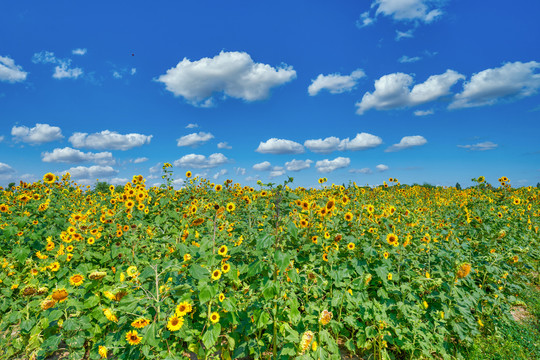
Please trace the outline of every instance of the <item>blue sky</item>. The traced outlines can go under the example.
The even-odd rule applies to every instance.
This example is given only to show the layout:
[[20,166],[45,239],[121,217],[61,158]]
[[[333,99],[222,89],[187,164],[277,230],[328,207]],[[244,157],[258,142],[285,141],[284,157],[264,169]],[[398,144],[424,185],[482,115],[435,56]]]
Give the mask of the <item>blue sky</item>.
[[12,181],[33,181],[50,171],[60,175],[68,171],[80,184],[94,184],[97,179],[121,185],[139,173],[146,177],[150,185],[161,183],[161,166],[165,161],[173,164],[178,187],[188,169],[217,183],[227,179],[253,186],[257,180],[281,182],[291,175],[298,186],[316,186],[318,177],[327,177],[330,183],[378,184],[392,176],[404,183],[430,183],[446,186],[471,184],[470,179],[482,175],[494,184],[500,176],[508,176],[514,186],[536,185],[540,180],[540,46],[540,3],[533,1],[497,1],[486,2],[458,0],[286,1],[228,1],[116,1],[112,2],[22,1],[3,3],[0,20],[0,186]]

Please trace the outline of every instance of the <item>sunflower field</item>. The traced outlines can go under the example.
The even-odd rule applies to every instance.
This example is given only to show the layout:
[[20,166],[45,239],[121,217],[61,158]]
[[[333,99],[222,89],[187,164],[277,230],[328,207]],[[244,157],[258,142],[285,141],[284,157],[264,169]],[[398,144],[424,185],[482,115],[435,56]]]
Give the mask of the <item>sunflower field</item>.
[[66,174],[61,178],[49,173],[41,181],[0,190],[0,359],[243,359],[336,359],[351,355],[374,359],[461,359],[463,351],[481,334],[494,331],[498,319],[508,316],[525,273],[538,272],[540,211],[538,188],[513,188],[504,176],[496,188],[480,177],[472,188],[406,186],[393,179],[378,187],[328,185],[323,177],[318,188],[294,188],[290,179],[281,185],[258,183],[257,189],[228,181],[217,185],[186,172],[185,187],[173,189],[171,164],[163,165],[165,185],[147,188],[143,176],[136,176],[119,191],[118,187],[102,193],[77,184]]

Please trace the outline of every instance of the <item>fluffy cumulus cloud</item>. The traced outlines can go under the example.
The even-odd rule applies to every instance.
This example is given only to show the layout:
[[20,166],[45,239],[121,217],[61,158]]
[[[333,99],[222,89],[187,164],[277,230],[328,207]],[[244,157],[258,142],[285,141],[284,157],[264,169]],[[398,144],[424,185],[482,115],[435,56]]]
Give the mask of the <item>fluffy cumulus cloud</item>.
[[98,133],[91,134],[78,132],[74,133],[69,139],[69,141],[74,147],[81,148],[88,148],[102,150],[108,149],[111,150],[126,150],[141,146],[150,143],[152,135],[146,135],[134,133],[126,134],[120,134],[113,131],[105,130]]
[[232,149],[232,145],[231,147],[227,142],[219,142],[217,145],[218,149]]
[[394,152],[403,150],[409,148],[423,145],[427,143],[427,141],[424,137],[419,135],[414,135],[416,136],[406,136],[402,138],[400,142],[389,147],[384,151],[387,152]]
[[338,157],[332,160],[325,159],[316,162],[315,166],[319,172],[324,173],[328,173],[338,169],[348,167],[350,163],[350,159],[345,157]]
[[0,56],[0,81],[12,83],[25,81],[27,77],[27,72],[23,71],[22,67],[15,64],[14,60],[7,56]]
[[430,23],[443,13],[441,9],[436,6],[440,4],[440,2],[429,0],[375,0],[372,5],[372,7],[376,7],[376,15],[380,15],[380,14],[391,17],[395,20],[400,21],[408,21],[417,20],[426,23]]
[[209,106],[213,105],[213,94],[222,93],[226,96],[251,101],[262,100],[269,96],[271,88],[282,85],[296,78],[296,73],[291,66],[284,65],[278,69],[266,64],[254,62],[248,53],[242,52],[222,52],[212,58],[204,58],[194,61],[185,58],[174,67],[166,71],[166,73],[158,77],[157,81],[163,83],[168,91],[172,92],[176,96],[181,96],[194,105]]
[[265,162],[258,163],[254,165],[253,166],[252,168],[257,171],[267,171],[271,169],[271,163],[267,161],[263,161]]
[[309,168],[313,161],[308,159],[306,160],[298,160],[294,159],[290,161],[285,163],[285,167],[287,171],[298,171]]
[[43,124],[37,123],[35,127],[30,128],[25,126],[13,126],[11,133],[15,142],[23,142],[28,143],[32,145],[37,145],[62,139],[65,136],[63,136],[60,128],[55,126],[51,126],[47,124]]
[[394,73],[383,76],[374,82],[375,89],[372,93],[366,92],[361,101],[356,103],[357,108],[357,114],[361,115],[366,111],[373,108],[380,110],[387,110],[396,108],[409,107],[433,101],[450,93],[450,88],[460,80],[466,77],[452,70],[448,70],[444,73],[439,75],[431,75],[425,82],[415,85],[411,91],[410,87],[413,83],[413,79],[410,75],[402,73]]
[[304,147],[300,144],[291,140],[272,138],[264,142],[260,142],[259,146],[255,151],[260,153],[271,154],[299,154],[305,152]]
[[318,94],[321,90],[327,90],[333,94],[337,94],[352,90],[357,84],[357,80],[365,76],[365,74],[361,69],[357,69],[349,75],[332,74],[328,75],[319,74],[317,78],[314,81],[313,79],[311,84],[308,88],[308,92],[310,96],[314,96]]
[[384,164],[380,164],[376,166],[377,171],[379,172],[383,172],[389,170],[389,167],[386,165]]
[[492,142],[489,141],[485,142],[481,142],[476,144],[462,145],[458,145],[458,147],[467,149],[471,151],[483,151],[492,150],[498,147],[498,146],[499,145]]
[[183,136],[177,139],[177,146],[181,147],[186,146],[190,146],[195,147],[205,143],[206,142],[210,140],[215,137],[210,133],[201,132],[197,133],[194,133]]
[[10,165],[0,162],[0,175],[4,175],[9,174],[15,172],[15,171]]
[[507,63],[502,66],[497,68],[487,69],[473,75],[469,81],[464,83],[463,90],[461,93],[455,95],[454,101],[450,104],[449,108],[460,108],[481,106],[494,104],[500,99],[526,97],[535,94],[540,87],[540,73],[535,71],[540,68],[540,63],[534,61],[525,63],[519,62]]
[[279,166],[274,166],[276,167],[273,167],[269,174],[269,177],[272,178],[278,177],[283,175],[285,174],[285,170],[283,167]]
[[330,153],[337,150],[342,151],[348,150],[353,151],[364,150],[378,146],[383,143],[380,137],[367,133],[358,133],[354,139],[347,138],[342,140],[336,137],[328,137],[324,139],[318,139],[306,140],[303,145],[310,150],[317,153]]
[[[83,70],[77,67],[73,68],[70,67],[72,60],[70,59],[63,59],[57,58],[53,52],[46,51],[42,51],[34,54],[32,60],[35,63],[52,64],[56,64],[53,75],[53,78],[58,79],[63,79],[67,78],[76,79],[82,75],[83,75]],[[78,50],[84,50],[82,49],[75,49]],[[82,54],[76,54],[79,55],[84,55]]]
[[79,150],[68,147],[63,148],[57,148],[50,152],[43,152],[41,155],[43,163],[44,162],[77,163],[86,162],[92,162],[103,165],[111,165],[115,163],[112,153],[108,152],[104,152],[96,153],[88,152],[86,153]]
[[89,167],[81,166],[73,167],[61,173],[64,174],[69,172],[74,179],[83,180],[94,180],[100,178],[106,178],[117,174],[119,170],[116,170],[110,166],[93,165]]
[[207,157],[203,155],[197,154],[188,154],[179,159],[174,162],[174,166],[177,166],[185,168],[192,168],[203,169],[212,168],[226,164],[229,160],[226,156],[220,153],[214,153]]

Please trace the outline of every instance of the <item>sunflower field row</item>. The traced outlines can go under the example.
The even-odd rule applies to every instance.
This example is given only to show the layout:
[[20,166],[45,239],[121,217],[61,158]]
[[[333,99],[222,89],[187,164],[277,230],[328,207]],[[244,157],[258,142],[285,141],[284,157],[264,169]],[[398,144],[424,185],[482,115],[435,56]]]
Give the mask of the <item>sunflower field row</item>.
[[513,188],[504,176],[495,188],[479,177],[476,186],[466,189],[401,185],[395,178],[376,188],[328,185],[323,177],[319,189],[292,188],[291,178],[282,185],[259,183],[256,189],[228,181],[217,185],[186,172],[185,187],[173,189],[171,166],[165,163],[163,177],[169,186],[147,187],[143,176],[136,176],[123,187],[100,192],[75,184],[67,174],[60,178],[49,172],[41,181],[0,190],[0,359],[46,359],[53,355],[76,359],[279,359],[340,359],[342,354],[370,355],[374,359],[460,358],[476,336],[496,329],[497,320],[508,315],[525,273],[538,272],[540,211],[538,188]]

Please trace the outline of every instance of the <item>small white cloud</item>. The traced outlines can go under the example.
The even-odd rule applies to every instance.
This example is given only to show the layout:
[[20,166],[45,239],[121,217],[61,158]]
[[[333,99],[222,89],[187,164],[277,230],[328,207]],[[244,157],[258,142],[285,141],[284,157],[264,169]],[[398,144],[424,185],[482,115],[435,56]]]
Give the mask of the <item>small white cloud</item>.
[[126,178],[122,178],[114,177],[109,180],[109,183],[113,185],[123,185],[128,184],[126,183],[130,181]]
[[417,84],[410,91],[409,87],[413,82],[413,78],[409,75],[402,73],[394,73],[383,76],[374,82],[375,89],[374,93],[366,92],[361,101],[356,103],[357,108],[357,114],[361,115],[366,111],[372,108],[379,110],[386,110],[414,106],[433,101],[450,93],[450,88],[461,79],[464,79],[464,76],[452,70],[448,70],[444,73],[439,75],[432,75],[423,83]]
[[195,147],[205,143],[206,142],[210,140],[215,137],[210,133],[201,132],[197,133],[194,133],[187,135],[181,137],[177,139],[177,145],[178,147],[189,146]]
[[213,175],[213,179],[216,180],[221,176],[226,175],[228,172],[228,170],[224,169],[222,169]]
[[263,161],[265,162],[258,163],[252,166],[254,167],[251,167],[255,170],[260,171],[267,171],[271,169],[271,163],[267,161]]
[[193,123],[189,123],[191,124],[188,124],[185,128],[189,129],[196,128],[200,125]]
[[43,152],[41,155],[43,162],[54,162],[69,163],[92,162],[103,165],[110,165],[115,163],[112,153],[108,152],[104,152],[96,153],[89,152],[85,153],[79,150],[68,147],[63,148],[57,148],[50,152]]
[[384,151],[387,152],[394,152],[403,150],[409,148],[423,145],[427,143],[427,141],[424,137],[419,135],[414,135],[416,136],[406,136],[402,138],[400,142],[389,147]]
[[71,61],[61,61],[60,64],[55,67],[55,71],[53,74],[53,78],[58,79],[70,78],[71,79],[76,79],[83,74],[83,70],[80,68],[69,68]]
[[218,149],[232,149],[232,145],[231,147],[227,142],[221,142],[217,144]]
[[72,54],[76,55],[80,55],[81,56],[86,54],[87,53],[87,49],[85,48],[79,48],[72,50]]
[[425,116],[434,114],[434,112],[431,108],[430,110],[418,110],[414,111],[414,115],[417,116]]
[[86,133],[76,132],[69,138],[69,142],[75,147],[80,148],[88,148],[102,150],[108,149],[115,150],[126,150],[141,146],[150,143],[152,135],[147,136],[142,134],[132,133],[123,135],[113,131],[105,130],[99,133],[90,134]]
[[137,68],[131,68],[130,73],[131,75],[135,75],[137,70],[135,69]]
[[409,57],[405,55],[404,55],[397,60],[401,63],[411,63],[416,62],[422,59],[420,58],[422,57],[415,56],[417,57]]
[[256,176],[249,176],[244,179],[247,181],[256,181],[261,177],[258,175],[254,175]]
[[369,16],[369,11],[366,11],[360,15],[360,19],[356,21],[356,25],[358,28],[362,28],[373,24],[375,22],[376,18],[374,16],[373,18]]
[[285,163],[285,168],[289,171],[299,171],[305,169],[310,168],[310,165],[314,162],[311,160],[298,160],[294,159],[290,161]]
[[304,147],[300,144],[290,140],[272,138],[264,142],[260,142],[259,146],[255,151],[260,153],[271,154],[299,154],[304,152]]
[[365,73],[361,69],[357,69],[349,75],[340,75],[339,73],[326,75],[320,74],[318,76],[311,84],[308,88],[308,92],[310,96],[314,96],[318,94],[321,90],[327,90],[333,94],[337,94],[345,92],[350,91],[355,88],[358,79],[365,77]]
[[140,163],[145,162],[149,160],[147,157],[139,157],[141,158],[137,158],[133,160],[133,163],[137,164]]
[[234,168],[236,174],[239,175],[243,175],[241,176],[245,175],[246,171],[246,169],[244,168],[237,167],[239,168]]
[[26,80],[28,73],[23,71],[22,67],[15,64],[14,60],[7,56],[6,57],[0,56],[0,81],[12,83],[19,82]]
[[402,39],[403,38],[412,38],[415,36],[413,35],[414,29],[410,29],[404,32],[397,30],[396,31],[396,35],[395,40],[398,41]]
[[540,86],[540,74],[534,72],[540,67],[540,63],[535,61],[525,63],[519,62],[507,63],[498,68],[487,69],[473,75],[470,81],[464,83],[462,92],[455,95],[455,101],[449,105],[449,109],[492,105],[504,98],[520,98],[530,96],[537,93]]
[[7,164],[3,163],[0,162],[0,175],[10,174],[11,173],[15,172],[15,171],[12,167]]
[[38,63],[54,63],[58,62],[53,52],[46,51],[42,51],[34,54],[32,58],[32,62],[37,64]]
[[113,71],[113,77],[117,79],[121,79],[122,77],[122,75],[117,71]]
[[271,88],[282,85],[296,78],[296,71],[291,67],[286,65],[276,68],[266,64],[256,63],[251,59],[250,55],[244,52],[223,52],[212,58],[203,58],[193,62],[185,58],[174,67],[170,69],[164,74],[158,77],[157,81],[165,84],[167,90],[171,92],[176,96],[182,96],[191,104],[205,107],[212,106],[214,93],[222,93],[226,96],[251,101],[262,100],[269,96]]
[[303,145],[310,150],[317,153],[330,153],[337,150],[343,151],[347,150],[354,151],[364,150],[375,147],[383,143],[380,137],[367,133],[359,133],[351,140],[348,138],[341,140],[336,137],[328,137],[324,139],[320,139],[306,140]]
[[376,166],[377,171],[379,172],[383,172],[389,170],[389,167],[388,166],[383,164],[380,164]]
[[269,177],[272,178],[278,177],[283,175],[285,174],[285,170],[284,168],[279,166],[275,166],[270,172]]
[[339,157],[332,160],[325,159],[316,162],[315,166],[319,172],[324,173],[328,173],[338,169],[347,167],[350,163],[350,159],[348,158],[343,157]]
[[109,177],[117,174],[119,170],[116,170],[110,166],[106,166],[94,165],[95,166],[85,167],[83,166],[73,167],[61,173],[64,174],[70,172],[72,178],[80,180],[93,180],[104,177]]
[[185,168],[195,168],[200,169],[213,168],[227,163],[229,160],[226,156],[220,153],[213,153],[207,159],[204,155],[194,154],[190,154],[186,155],[179,159],[174,162],[174,166],[177,166]]
[[349,173],[360,174],[371,174],[372,172],[373,171],[369,168],[362,168],[360,169],[351,169],[350,168]]
[[0,142],[4,142],[3,141],[5,138],[6,137],[2,135],[1,137],[0,135]]
[[458,145],[458,147],[467,149],[471,151],[483,151],[492,150],[498,147],[498,146],[499,145],[492,142],[489,141],[485,142],[481,142],[476,144],[466,145]]
[[162,163],[157,163],[157,164],[149,168],[149,172],[152,174],[155,174],[161,172],[162,168]]
[[51,126],[47,124],[43,124],[37,123],[35,127],[31,128],[24,126],[12,126],[11,134],[16,142],[23,142],[28,143],[32,145],[37,145],[62,139],[63,137],[60,127]]
[[429,0],[375,0],[372,4],[372,8],[377,6],[376,15],[380,14],[391,17],[397,21],[421,21],[425,23],[430,23],[443,14],[442,10],[437,7],[441,2]]

